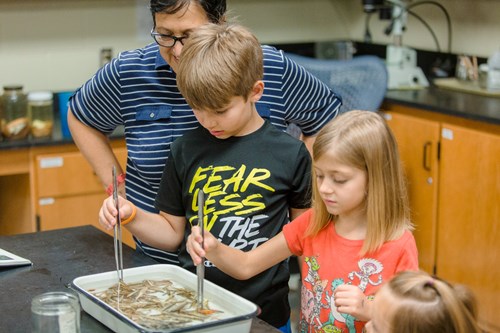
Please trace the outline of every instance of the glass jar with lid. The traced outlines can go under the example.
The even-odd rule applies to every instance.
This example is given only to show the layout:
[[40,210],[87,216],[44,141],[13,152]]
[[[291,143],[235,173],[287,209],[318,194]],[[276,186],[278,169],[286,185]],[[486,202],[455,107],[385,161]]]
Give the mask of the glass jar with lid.
[[36,138],[52,136],[54,119],[53,104],[53,96],[52,92],[46,91],[40,91],[36,92],[30,92],[28,95],[28,112],[30,120],[31,132],[32,136]]
[[26,138],[30,132],[29,119],[27,113],[27,98],[23,91],[23,87],[20,85],[3,86],[4,91],[2,98],[3,112],[2,131],[3,137],[8,140],[18,140]]

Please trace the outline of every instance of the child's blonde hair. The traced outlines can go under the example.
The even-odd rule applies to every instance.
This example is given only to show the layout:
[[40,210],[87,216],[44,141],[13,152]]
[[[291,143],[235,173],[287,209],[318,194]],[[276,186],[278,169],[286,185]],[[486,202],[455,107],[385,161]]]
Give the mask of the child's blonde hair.
[[182,51],[177,76],[177,84],[180,91],[190,106],[196,110],[204,110],[217,111],[225,108],[233,97],[243,97],[246,101],[255,83],[263,78],[263,57],[261,45],[253,34],[241,25],[233,24],[208,24],[196,29],[189,37]]
[[[360,255],[379,249],[386,241],[396,239],[401,236],[404,230],[411,230],[412,226],[409,216],[409,207],[404,173],[402,168],[395,138],[385,121],[378,113],[356,110],[344,113],[327,124],[319,133],[313,146],[313,162],[317,161],[328,151],[334,150],[337,161],[361,170],[365,171],[367,175],[366,196],[367,233]],[[316,182],[313,180],[313,194],[314,222],[310,226],[306,234],[311,237],[337,218],[328,212],[320,196]]]
[[470,289],[462,285],[451,285],[446,282],[424,272],[406,271],[398,274],[379,290],[375,297],[386,297],[387,304],[394,304],[392,315],[389,319],[390,333],[402,332],[413,333],[481,333],[477,323],[477,308],[476,300]]

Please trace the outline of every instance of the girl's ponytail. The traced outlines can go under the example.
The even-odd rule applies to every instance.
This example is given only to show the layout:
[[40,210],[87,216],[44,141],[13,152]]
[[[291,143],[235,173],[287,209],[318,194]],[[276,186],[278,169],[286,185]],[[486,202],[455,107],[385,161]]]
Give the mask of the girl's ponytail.
[[407,271],[399,273],[392,279],[377,293],[376,298],[385,296],[391,298],[391,303],[396,305],[392,312],[394,314],[391,319],[391,332],[432,333],[482,333],[477,323],[477,310],[475,297],[467,287],[462,285],[452,285],[445,281],[424,272]]

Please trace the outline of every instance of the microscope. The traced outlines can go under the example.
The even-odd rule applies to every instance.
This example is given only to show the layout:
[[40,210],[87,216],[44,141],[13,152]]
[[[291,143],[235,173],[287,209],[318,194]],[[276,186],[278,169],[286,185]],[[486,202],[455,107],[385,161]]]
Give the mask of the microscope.
[[402,36],[405,29],[407,17],[408,14],[406,9],[407,5],[406,1],[396,0],[363,0],[363,8],[366,13],[372,13],[378,10],[389,10],[391,22],[385,33],[392,35],[393,42],[387,46],[386,53],[386,65],[388,73],[388,89],[420,89],[429,86],[429,83],[421,68],[417,66],[417,55],[415,50],[402,45]]

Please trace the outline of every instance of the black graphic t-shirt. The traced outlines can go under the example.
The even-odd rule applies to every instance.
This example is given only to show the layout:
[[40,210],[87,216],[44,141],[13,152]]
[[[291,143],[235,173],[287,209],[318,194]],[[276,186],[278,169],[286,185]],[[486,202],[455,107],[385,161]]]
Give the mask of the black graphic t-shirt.
[[[242,250],[248,251],[260,245],[280,232],[285,224],[289,222],[288,213],[290,208],[306,208],[310,206],[311,164],[310,155],[302,142],[275,128],[267,121],[260,129],[244,137],[232,137],[222,140],[214,137],[205,129],[200,127],[185,134],[172,144],[171,153],[164,171],[156,201],[157,209],[172,215],[187,217],[185,241],[181,244],[179,258],[182,267],[194,272],[195,268],[189,255],[186,251],[185,242],[190,232],[191,226],[198,223],[197,211],[198,207],[197,198],[198,191],[202,188],[205,193],[205,230],[209,231],[223,243]],[[205,277],[209,280],[258,304],[262,310],[261,318],[277,327],[284,325],[289,318],[288,289],[289,272],[287,262],[283,262],[248,280],[240,281],[230,277],[206,261]]]

